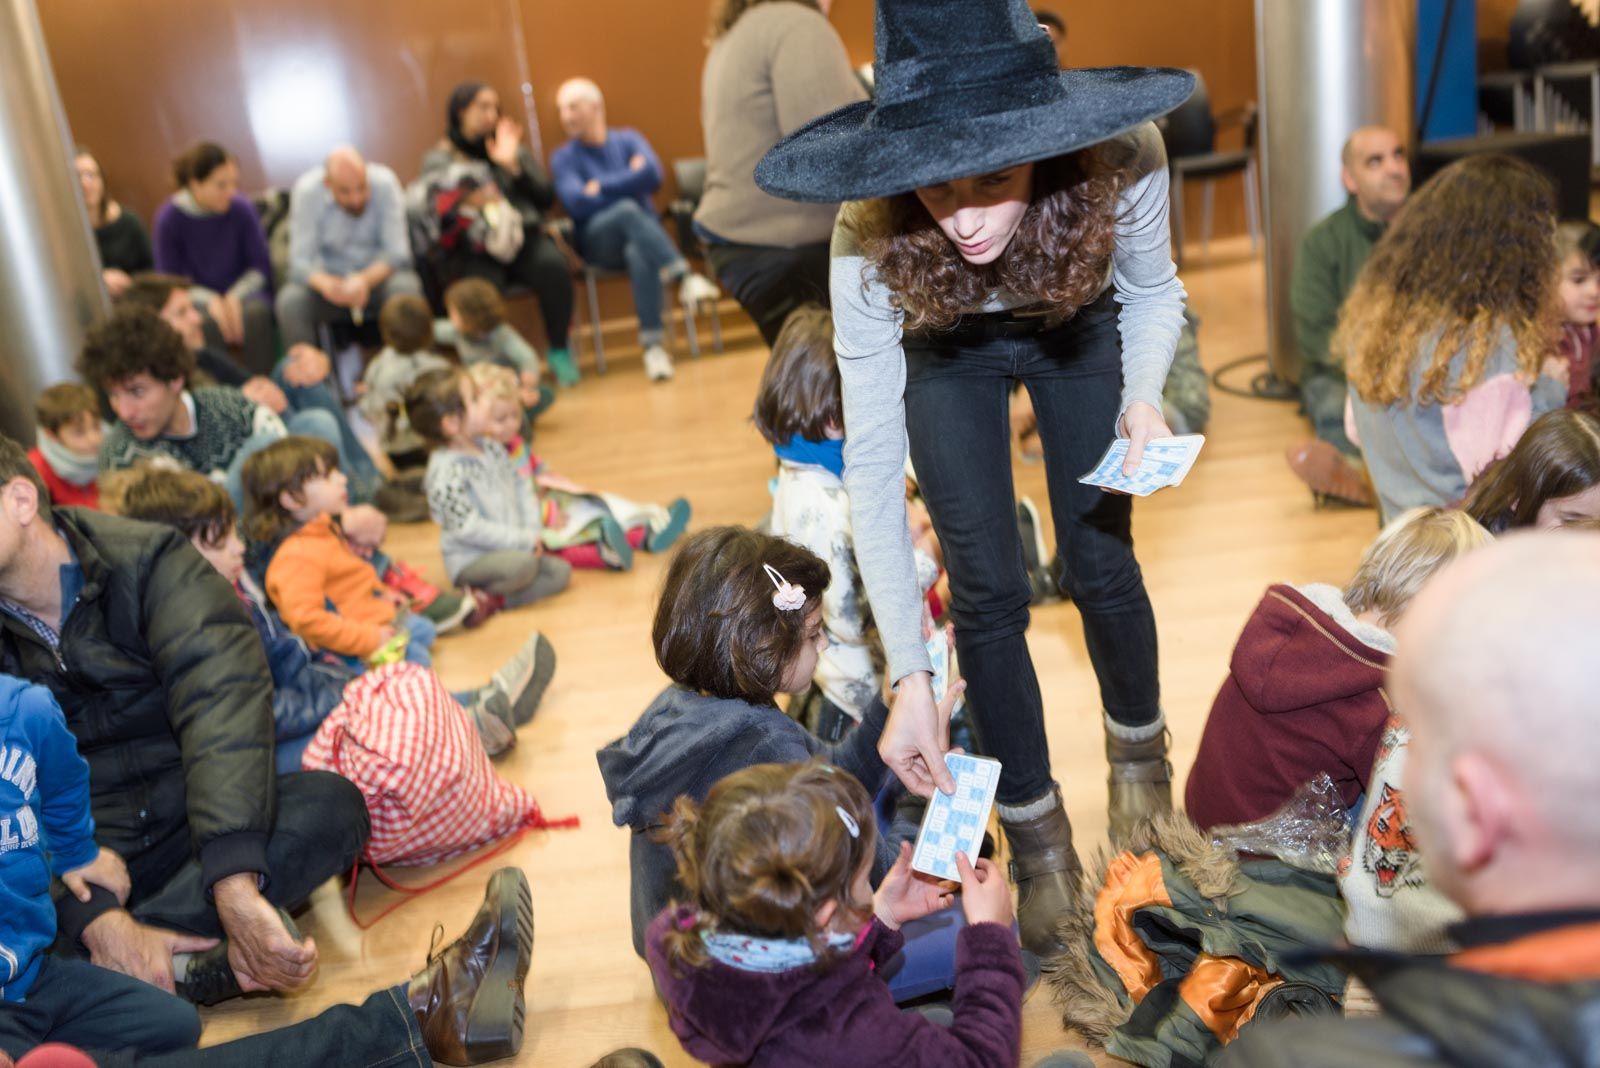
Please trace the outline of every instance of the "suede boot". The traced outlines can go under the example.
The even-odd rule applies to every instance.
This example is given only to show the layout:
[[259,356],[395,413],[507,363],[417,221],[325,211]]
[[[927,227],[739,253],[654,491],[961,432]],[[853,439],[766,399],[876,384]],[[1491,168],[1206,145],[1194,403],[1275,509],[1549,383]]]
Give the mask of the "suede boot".
[[1058,928],[1063,915],[1078,906],[1082,867],[1073,844],[1070,823],[1057,787],[1053,786],[1051,794],[1032,805],[1018,806],[1024,812],[1051,800],[1055,803],[1046,811],[1023,818],[1009,818],[1003,806],[999,818],[1010,849],[1010,874],[1018,895],[1017,913],[1022,947],[1042,958],[1050,958],[1065,950]]
[[1127,732],[1130,728],[1120,728],[1108,721],[1106,725],[1106,752],[1109,769],[1108,790],[1109,837],[1114,847],[1121,845],[1139,821],[1145,817],[1171,811],[1171,765],[1167,758],[1168,731],[1158,722],[1155,734],[1143,740],[1131,741],[1118,736],[1118,731]]

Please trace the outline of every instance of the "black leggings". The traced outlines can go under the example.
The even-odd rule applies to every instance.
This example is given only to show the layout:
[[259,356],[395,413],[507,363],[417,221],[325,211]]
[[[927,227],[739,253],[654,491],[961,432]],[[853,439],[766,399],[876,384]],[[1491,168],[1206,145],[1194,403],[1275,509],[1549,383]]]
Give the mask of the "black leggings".
[[491,282],[503,292],[512,289],[532,290],[538,300],[549,346],[553,349],[567,349],[574,305],[573,280],[566,257],[540,226],[526,228],[523,244],[515,259],[506,264],[485,253],[454,253],[445,257],[440,269],[446,285],[463,277],[477,277]]

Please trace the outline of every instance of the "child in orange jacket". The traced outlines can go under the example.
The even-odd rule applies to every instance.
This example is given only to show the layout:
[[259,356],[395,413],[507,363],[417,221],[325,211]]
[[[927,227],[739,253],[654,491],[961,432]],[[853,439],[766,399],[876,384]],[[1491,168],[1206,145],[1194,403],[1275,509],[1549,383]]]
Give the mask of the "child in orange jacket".
[[405,596],[382,583],[371,563],[353,550],[335,516],[347,506],[347,479],[337,466],[337,454],[329,443],[306,437],[287,437],[261,450],[246,461],[241,472],[245,499],[245,530],[248,540],[264,546],[268,561],[265,572],[265,590],[289,628],[312,647],[366,663],[400,633],[408,634],[405,660],[431,667],[430,650],[437,632],[429,618],[407,611]]

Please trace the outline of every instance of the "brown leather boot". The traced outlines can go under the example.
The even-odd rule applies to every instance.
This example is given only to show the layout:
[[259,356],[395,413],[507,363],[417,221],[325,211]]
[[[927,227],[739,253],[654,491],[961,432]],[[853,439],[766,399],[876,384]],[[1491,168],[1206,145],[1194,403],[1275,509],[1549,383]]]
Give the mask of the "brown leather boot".
[[428,966],[411,979],[407,989],[408,1003],[417,1016],[431,1059],[454,1066],[474,1065],[514,1055],[522,1045],[525,1017],[524,984],[529,970],[534,937],[533,911],[528,883],[520,869],[508,867],[495,872],[488,881],[484,902],[463,936],[437,953],[430,952]]
[[1109,767],[1108,788],[1108,810],[1111,841],[1115,847],[1125,842],[1135,825],[1144,817],[1171,811],[1171,765],[1167,758],[1168,731],[1164,730],[1146,741],[1132,742],[1118,739],[1108,731],[1106,735],[1106,753]]
[[1044,959],[1064,952],[1066,947],[1059,934],[1059,923],[1064,914],[1078,907],[1082,867],[1073,845],[1071,827],[1057,787],[1052,787],[1056,805],[1050,812],[1032,819],[1012,821],[1002,816],[1000,822],[1010,848],[1010,876],[1017,889],[1018,900],[1017,913],[1022,947]]

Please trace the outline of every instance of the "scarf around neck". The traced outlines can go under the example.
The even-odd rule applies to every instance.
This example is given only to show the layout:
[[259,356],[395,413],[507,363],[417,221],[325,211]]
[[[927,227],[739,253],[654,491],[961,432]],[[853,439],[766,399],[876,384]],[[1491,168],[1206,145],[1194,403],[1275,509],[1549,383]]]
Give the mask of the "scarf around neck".
[[844,443],[842,439],[816,441],[795,436],[782,445],[774,446],[774,452],[780,459],[800,464],[806,464],[823,467],[842,480],[844,468],[843,449]]
[[[711,958],[740,971],[772,974],[812,965],[818,960],[808,939],[774,939],[726,931],[712,931],[702,935],[701,940]],[[826,939],[829,949],[839,952],[849,952],[858,943],[858,936],[846,933],[833,933]]]
[[91,485],[96,481],[98,473],[98,456],[81,454],[69,449],[57,439],[41,431],[36,440],[41,454],[54,472],[65,482],[80,487]]

